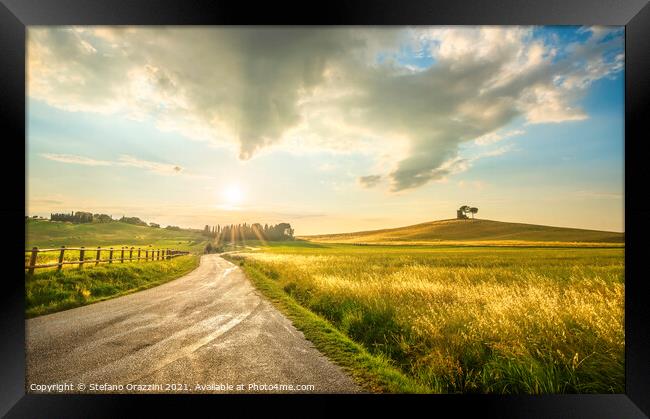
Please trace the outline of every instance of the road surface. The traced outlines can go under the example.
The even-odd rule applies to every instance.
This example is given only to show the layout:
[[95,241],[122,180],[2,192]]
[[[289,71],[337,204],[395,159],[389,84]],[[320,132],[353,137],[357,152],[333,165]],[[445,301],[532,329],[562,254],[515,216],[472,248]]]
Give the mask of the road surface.
[[[240,268],[217,255],[204,255],[198,268],[184,277],[144,291],[94,304],[32,319],[26,320],[26,391],[33,393],[60,391],[67,393],[189,392],[193,393],[254,392],[356,392],[361,391],[344,372],[315,349],[309,341],[253,287]],[[61,384],[56,389],[52,384]]]

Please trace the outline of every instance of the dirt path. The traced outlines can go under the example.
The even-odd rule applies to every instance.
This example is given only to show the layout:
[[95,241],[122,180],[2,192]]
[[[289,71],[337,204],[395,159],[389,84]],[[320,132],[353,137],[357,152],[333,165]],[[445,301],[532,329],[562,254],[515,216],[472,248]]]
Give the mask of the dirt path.
[[[312,385],[313,389],[303,386],[297,392],[356,392],[360,390],[346,374],[314,348],[292,324],[259,294],[238,267],[216,255],[204,255],[198,268],[186,276],[154,288],[103,302],[32,319],[26,321],[27,350],[26,392],[41,392],[31,385],[66,383],[74,387],[63,392],[112,393],[148,392],[163,393],[175,390],[185,392],[295,392],[298,385]],[[96,387],[102,384],[124,387]]]

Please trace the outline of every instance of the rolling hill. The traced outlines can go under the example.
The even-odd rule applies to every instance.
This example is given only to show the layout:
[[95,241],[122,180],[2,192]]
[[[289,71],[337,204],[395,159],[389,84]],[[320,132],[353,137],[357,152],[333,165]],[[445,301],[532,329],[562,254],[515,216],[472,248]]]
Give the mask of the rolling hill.
[[538,243],[544,244],[561,243],[600,243],[624,245],[624,233],[547,226],[539,225],[473,219],[465,220],[449,219],[423,223],[415,225],[397,228],[339,234],[303,236],[302,239],[318,242],[370,244],[451,244],[460,242],[473,243],[519,244]]
[[123,245],[168,247],[180,250],[195,250],[202,249],[206,241],[199,230],[170,230],[162,228],[154,228],[146,226],[140,226],[120,222],[75,224],[68,222],[53,222],[45,220],[29,220],[26,224],[26,244],[27,248],[34,246],[41,248],[52,248],[64,245],[68,247],[83,246],[108,246]]

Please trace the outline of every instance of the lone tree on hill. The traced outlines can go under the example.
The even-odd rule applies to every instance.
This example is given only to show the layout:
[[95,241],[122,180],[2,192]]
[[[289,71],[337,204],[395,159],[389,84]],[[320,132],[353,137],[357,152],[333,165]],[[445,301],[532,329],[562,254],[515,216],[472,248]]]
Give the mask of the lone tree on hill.
[[471,207],[467,205],[462,205],[457,211],[457,219],[466,219],[470,218],[466,215],[470,213],[472,214],[472,218],[474,218],[474,214],[478,213],[478,208],[475,207]]
[[468,212],[469,208],[467,205],[462,205],[457,211],[457,219],[466,219],[468,218],[466,214]]

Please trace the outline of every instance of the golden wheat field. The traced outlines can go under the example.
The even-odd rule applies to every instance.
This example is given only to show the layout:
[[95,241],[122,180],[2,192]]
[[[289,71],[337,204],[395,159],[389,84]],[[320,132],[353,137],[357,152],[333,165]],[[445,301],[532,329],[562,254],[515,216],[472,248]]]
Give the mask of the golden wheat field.
[[261,252],[241,253],[246,265],[260,271],[277,283],[303,306],[324,317],[345,334],[372,352],[389,358],[394,365],[435,392],[529,393],[624,392],[624,249],[453,247],[315,245],[266,246]]

